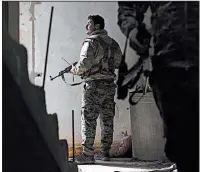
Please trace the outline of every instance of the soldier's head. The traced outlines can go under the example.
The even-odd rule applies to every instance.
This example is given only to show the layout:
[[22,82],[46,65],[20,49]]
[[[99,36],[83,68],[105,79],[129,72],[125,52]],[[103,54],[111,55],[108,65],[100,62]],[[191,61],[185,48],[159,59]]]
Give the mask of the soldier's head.
[[86,25],[86,33],[89,34],[96,30],[99,30],[104,29],[105,23],[103,17],[102,17],[98,15],[91,15],[88,17],[88,21]]

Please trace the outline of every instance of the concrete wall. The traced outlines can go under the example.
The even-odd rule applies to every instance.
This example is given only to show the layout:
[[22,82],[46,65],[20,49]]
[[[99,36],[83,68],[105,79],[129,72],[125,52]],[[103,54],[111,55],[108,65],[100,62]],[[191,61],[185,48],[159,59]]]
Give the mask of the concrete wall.
[[[71,111],[75,110],[75,138],[76,143],[81,143],[81,117],[81,103],[82,85],[80,86],[72,87],[67,85],[59,78],[52,82],[49,78],[50,75],[57,75],[59,71],[64,69],[68,64],[62,60],[63,56],[70,63],[79,60],[79,55],[82,44],[86,36],[85,31],[85,23],[86,25],[88,15],[93,14],[99,14],[105,18],[106,29],[111,37],[113,37],[119,44],[123,52],[125,39],[116,23],[117,23],[117,2],[43,2],[39,3],[31,2],[20,2],[20,42],[27,47],[29,56],[28,63],[29,74],[31,82],[37,85],[42,85],[43,77],[45,56],[50,15],[51,6],[54,6],[54,11],[50,43],[45,85],[47,109],[48,113],[52,113],[56,112],[58,114],[60,138],[66,138],[70,144],[72,140],[71,137]],[[130,106],[127,100],[123,101],[116,100],[116,109],[114,133],[114,141],[119,141],[122,136],[122,132],[126,131],[130,134]],[[136,61],[137,57],[134,51],[133,51],[128,48],[127,55],[127,60],[129,67]],[[100,143],[100,133],[99,120],[98,122],[96,143]],[[65,75],[67,83],[72,83],[72,75]],[[42,73],[42,77],[34,77],[38,73]],[[75,82],[81,81],[79,77],[75,77]]]

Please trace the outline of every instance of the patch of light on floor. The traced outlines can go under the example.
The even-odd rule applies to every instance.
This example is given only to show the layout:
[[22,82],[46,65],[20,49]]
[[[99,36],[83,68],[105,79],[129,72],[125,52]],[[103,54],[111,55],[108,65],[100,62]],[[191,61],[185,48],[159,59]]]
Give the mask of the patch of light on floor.
[[78,165],[79,171],[80,172],[146,172],[150,170],[148,169],[132,168],[116,167],[112,167],[100,165]]

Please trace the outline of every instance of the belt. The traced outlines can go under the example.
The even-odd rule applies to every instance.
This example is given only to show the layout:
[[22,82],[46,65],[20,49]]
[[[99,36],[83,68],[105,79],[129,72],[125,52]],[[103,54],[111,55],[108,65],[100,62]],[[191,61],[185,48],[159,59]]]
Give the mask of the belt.
[[97,82],[102,83],[100,82],[113,83],[114,81],[114,79],[97,79],[95,80],[85,81],[85,83],[90,83],[92,82],[99,83]]

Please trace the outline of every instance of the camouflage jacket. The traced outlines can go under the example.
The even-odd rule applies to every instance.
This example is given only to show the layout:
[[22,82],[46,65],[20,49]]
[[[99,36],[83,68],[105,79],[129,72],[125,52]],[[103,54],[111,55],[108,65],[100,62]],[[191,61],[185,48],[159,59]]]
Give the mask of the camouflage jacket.
[[73,74],[81,76],[85,81],[91,80],[104,79],[116,79],[115,70],[119,68],[120,62],[121,62],[122,54],[121,50],[118,44],[115,40],[108,36],[107,31],[103,30],[97,30],[99,31],[95,31],[89,35],[84,42],[81,51],[80,55],[80,59],[76,65],[72,67],[71,72]]
[[151,46],[153,50],[152,57],[152,62],[159,65],[163,66],[180,67],[187,68],[193,66],[198,66],[199,62],[198,60],[199,58],[199,2],[192,1],[190,2],[184,1],[180,2],[170,1],[163,1],[159,2],[155,1],[137,2],[128,2],[122,1],[118,3],[119,7],[118,12],[118,24],[123,34],[127,35],[132,29],[136,27],[142,23],[144,18],[144,14],[150,6],[151,12],[151,31],[152,37]]

